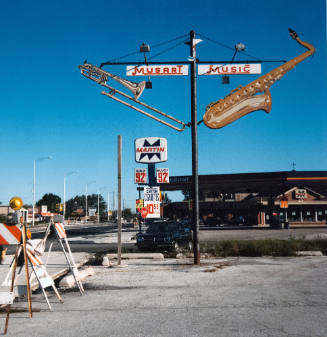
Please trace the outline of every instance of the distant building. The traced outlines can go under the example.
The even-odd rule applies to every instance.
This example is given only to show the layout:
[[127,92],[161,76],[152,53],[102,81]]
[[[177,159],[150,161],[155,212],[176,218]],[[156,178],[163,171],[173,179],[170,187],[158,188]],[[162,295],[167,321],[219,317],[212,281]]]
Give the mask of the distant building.
[[[327,216],[327,171],[293,171],[289,172],[247,173],[243,174],[199,175],[199,205],[200,219],[205,222],[210,217],[227,224],[236,224],[240,218],[245,219],[246,225],[269,225],[272,217],[272,212],[276,213],[285,221],[289,222],[291,226],[299,226],[310,225],[326,226]],[[164,206],[164,216],[175,218],[191,216],[193,204],[192,200],[180,202],[173,202]],[[191,176],[170,177],[170,184],[160,184],[161,190],[168,191],[180,190],[189,192],[191,188]],[[286,202],[287,208],[283,208]]]

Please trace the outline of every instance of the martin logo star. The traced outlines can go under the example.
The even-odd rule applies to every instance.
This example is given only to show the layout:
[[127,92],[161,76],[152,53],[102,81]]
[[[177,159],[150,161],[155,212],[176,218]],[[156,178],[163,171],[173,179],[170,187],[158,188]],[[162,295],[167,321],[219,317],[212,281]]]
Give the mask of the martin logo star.
[[[158,153],[152,152],[154,153],[143,153],[140,155],[140,159],[141,161],[144,157],[148,156],[148,159],[150,160],[153,158],[151,157],[157,156],[158,160],[161,160],[161,154],[157,152]],[[151,144],[145,139],[143,146],[145,148],[147,148],[160,147],[160,139],[159,139],[152,144]]]

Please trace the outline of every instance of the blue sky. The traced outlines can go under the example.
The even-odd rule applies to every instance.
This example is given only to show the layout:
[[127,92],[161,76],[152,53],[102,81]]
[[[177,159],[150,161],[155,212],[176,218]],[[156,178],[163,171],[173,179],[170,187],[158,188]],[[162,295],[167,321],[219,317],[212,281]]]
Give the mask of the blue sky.
[[[117,190],[117,135],[123,136],[123,197],[126,206],[132,207],[137,194],[133,179],[134,168],[143,166],[134,162],[134,139],[153,136],[166,137],[168,141],[168,161],[158,166],[170,168],[170,175],[191,175],[191,129],[179,133],[144,116],[100,94],[101,87],[80,75],[77,66],[85,60],[96,65],[100,63],[138,50],[143,41],[155,47],[159,43],[185,35],[187,40],[190,29],[230,47],[241,41],[246,45],[246,53],[265,60],[288,60],[304,52],[303,48],[288,36],[288,26],[296,30],[302,40],[312,43],[316,48],[315,55],[305,60],[271,87],[272,109],[270,114],[257,111],[219,130],[208,129],[203,123],[199,127],[199,174],[278,171],[290,170],[292,161],[296,163],[296,170],[327,170],[326,146],[326,91],[327,85],[326,52],[326,4],[324,0],[226,1],[206,0],[200,1],[49,1],[1,1],[0,23],[1,55],[0,106],[2,126],[0,137],[0,200],[5,205],[13,195],[20,195],[26,203],[32,203],[33,160],[50,154],[54,158],[37,163],[37,200],[47,191],[63,196],[63,178],[66,171],[79,171],[67,179],[67,198],[84,193],[86,183],[93,180],[98,182],[89,186],[89,193],[96,193],[98,187],[106,186],[102,194]],[[190,121],[190,81],[188,77],[157,77],[152,79],[153,89],[144,92],[140,99],[186,122]],[[219,77],[203,76],[198,79],[198,120],[202,118],[206,105],[225,96],[239,85],[245,85],[260,75],[239,75],[231,77],[229,85],[222,85]],[[233,51],[206,39],[196,48],[199,60],[231,60]],[[181,44],[153,61],[186,60],[189,55],[189,47]],[[126,68],[116,66],[104,68],[123,77]],[[264,75],[279,64],[264,63],[261,69]],[[151,49],[149,57],[177,43]],[[142,60],[141,53],[122,60],[127,61]],[[249,56],[238,54],[236,60],[249,60]]]

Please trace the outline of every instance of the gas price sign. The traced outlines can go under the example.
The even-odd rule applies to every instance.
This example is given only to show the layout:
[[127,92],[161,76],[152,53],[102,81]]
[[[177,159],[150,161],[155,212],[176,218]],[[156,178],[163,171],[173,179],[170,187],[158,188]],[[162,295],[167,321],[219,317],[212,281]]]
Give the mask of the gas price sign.
[[144,205],[147,211],[147,213],[146,217],[149,218],[160,218],[160,188],[158,187],[145,187],[144,190]]
[[156,177],[157,183],[169,183],[169,168],[157,168],[156,171]]
[[135,168],[134,177],[134,183],[137,184],[146,184],[147,182],[147,169],[145,168]]

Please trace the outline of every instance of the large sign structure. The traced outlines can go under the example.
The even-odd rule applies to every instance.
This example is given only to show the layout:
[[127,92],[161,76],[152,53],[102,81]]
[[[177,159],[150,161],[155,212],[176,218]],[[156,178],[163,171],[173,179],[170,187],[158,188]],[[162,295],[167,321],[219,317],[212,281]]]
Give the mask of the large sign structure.
[[149,164],[163,162],[167,161],[167,138],[151,137],[145,138],[139,138],[135,140],[135,161],[141,163],[145,163]]
[[[253,111],[262,110],[269,112],[271,108],[271,96],[269,90],[270,86],[284,75],[289,70],[309,56],[313,54],[315,50],[313,46],[308,43],[301,41],[293,30],[289,29],[292,37],[299,43],[309,50],[308,51],[284,64],[244,87],[232,91],[228,96],[215,102],[209,103],[204,114],[202,121],[198,121],[197,114],[197,82],[196,69],[198,64],[216,64],[233,63],[235,62],[215,61],[201,61],[197,58],[196,51],[196,46],[201,40],[195,38],[195,31],[190,31],[190,39],[186,43],[190,48],[190,55],[187,62],[174,61],[173,63],[189,65],[190,69],[191,95],[191,122],[187,123],[180,121],[169,115],[138,100],[143,91],[146,86],[146,82],[135,83],[119,77],[87,63],[79,66],[81,74],[110,90],[107,92],[103,89],[102,94],[123,104],[153,119],[178,131],[183,131],[187,125],[191,127],[192,141],[192,191],[194,199],[194,205],[192,213],[192,217],[194,252],[194,264],[200,264],[200,247],[198,238],[199,222],[199,204],[198,181],[198,137],[197,128],[199,123],[203,121],[206,126],[213,129],[217,129],[223,127]],[[117,94],[169,119],[182,126],[175,126],[143,110],[138,107],[115,96]],[[133,93],[134,97],[126,94],[107,84],[109,78],[119,82]],[[101,64],[100,68],[104,65],[126,65],[131,63],[115,62],[106,62]],[[145,61],[141,63],[135,62],[132,63],[147,66],[154,64],[148,61],[145,56]],[[156,62],[155,64],[162,65],[163,69],[168,62]],[[252,63],[247,61],[242,61],[245,63]],[[144,74],[144,76],[150,76],[150,74]],[[146,51],[140,49],[141,53]],[[263,91],[261,95],[256,94]]]

